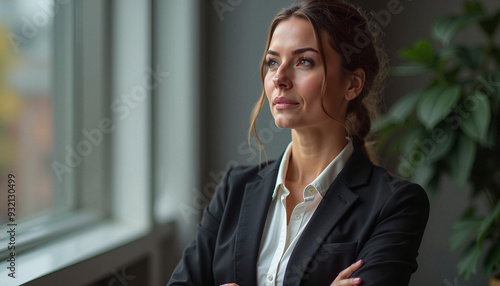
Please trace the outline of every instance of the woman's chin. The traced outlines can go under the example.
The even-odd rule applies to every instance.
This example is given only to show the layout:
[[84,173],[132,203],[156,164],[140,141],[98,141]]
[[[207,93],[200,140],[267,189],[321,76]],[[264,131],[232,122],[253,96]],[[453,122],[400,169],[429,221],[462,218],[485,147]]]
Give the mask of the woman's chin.
[[283,129],[293,129],[295,125],[291,122],[282,120],[276,120],[275,118],[275,124],[278,128]]

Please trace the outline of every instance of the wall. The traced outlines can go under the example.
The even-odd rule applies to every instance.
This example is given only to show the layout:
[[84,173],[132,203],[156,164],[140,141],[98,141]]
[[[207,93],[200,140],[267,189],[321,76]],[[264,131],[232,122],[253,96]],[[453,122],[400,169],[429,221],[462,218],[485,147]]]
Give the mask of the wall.
[[[207,5],[206,48],[206,93],[202,94],[203,100],[205,134],[203,175],[205,183],[213,181],[215,177],[208,175],[223,171],[229,163],[247,164],[258,162],[245,146],[250,112],[261,92],[259,65],[265,45],[268,27],[273,17],[281,8],[289,5],[293,1],[279,0],[268,1],[260,0],[219,0]],[[457,256],[448,252],[449,227],[459,215],[468,198],[468,193],[455,191],[449,183],[443,183],[441,195],[432,203],[429,223],[420,251],[419,262],[420,268],[413,276],[412,285],[486,285],[487,281],[478,274],[467,281],[457,275],[456,266]],[[384,40],[389,57],[394,60],[400,48],[411,45],[415,40],[427,36],[432,20],[440,16],[460,12],[460,1],[450,0],[436,2],[428,0],[414,1],[400,1],[403,8],[400,14],[394,15],[384,29]],[[267,103],[260,115],[260,129],[267,142],[266,149],[270,158],[279,157],[289,141],[289,131],[281,131],[273,127]],[[398,78],[390,78],[386,94],[388,107],[396,98],[424,83],[424,78]],[[386,8],[389,0],[376,1],[358,0],[367,11],[379,11]],[[461,36],[461,40],[478,38],[472,30]],[[495,0],[487,0],[488,7],[499,7],[500,3]]]

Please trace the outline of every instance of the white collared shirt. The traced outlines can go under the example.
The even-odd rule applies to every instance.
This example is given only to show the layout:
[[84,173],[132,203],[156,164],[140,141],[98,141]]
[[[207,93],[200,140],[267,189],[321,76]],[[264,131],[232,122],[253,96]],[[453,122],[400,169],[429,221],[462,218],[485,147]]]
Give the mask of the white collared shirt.
[[286,198],[290,193],[284,184],[288,167],[292,143],[289,144],[281,161],[278,173],[277,179],[263,233],[257,265],[257,280],[259,286],[278,285],[282,285],[286,268],[292,252],[299,238],[314,212],[334,180],[341,171],[354,150],[351,139],[347,138],[348,142],[344,148],[339,154],[322,172],[315,180],[305,187],[303,194],[304,201],[296,205],[291,215],[288,227],[287,225]]

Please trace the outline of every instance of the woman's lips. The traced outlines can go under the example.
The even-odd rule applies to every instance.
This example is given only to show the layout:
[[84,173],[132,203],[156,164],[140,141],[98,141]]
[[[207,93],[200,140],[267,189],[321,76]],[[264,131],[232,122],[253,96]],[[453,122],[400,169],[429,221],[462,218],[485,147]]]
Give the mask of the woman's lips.
[[293,101],[287,98],[283,97],[276,97],[273,101],[274,104],[276,109],[280,110],[287,109],[295,107],[299,105],[299,103]]

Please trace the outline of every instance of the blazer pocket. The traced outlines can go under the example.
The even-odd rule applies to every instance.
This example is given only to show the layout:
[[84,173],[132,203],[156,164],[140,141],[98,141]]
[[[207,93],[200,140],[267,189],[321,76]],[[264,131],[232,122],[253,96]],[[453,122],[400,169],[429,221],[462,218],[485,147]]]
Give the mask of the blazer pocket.
[[350,265],[355,262],[358,243],[356,242],[349,242],[345,243],[323,243],[307,265],[306,270],[302,278],[303,282],[301,285],[330,285],[335,278],[339,273]]
[[317,253],[326,254],[342,253],[347,252],[354,252],[356,251],[358,242],[348,242],[346,243],[325,243],[321,245]]

